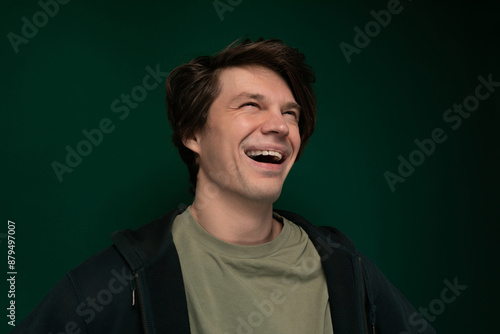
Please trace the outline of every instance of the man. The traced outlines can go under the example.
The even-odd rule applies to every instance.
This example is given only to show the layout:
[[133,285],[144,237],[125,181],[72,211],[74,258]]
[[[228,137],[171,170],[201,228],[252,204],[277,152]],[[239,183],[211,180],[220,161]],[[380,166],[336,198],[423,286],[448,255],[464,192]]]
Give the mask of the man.
[[363,256],[341,232],[331,227],[315,227],[297,214],[272,209],[289,171],[301,154],[314,129],[316,106],[312,85],[314,74],[304,62],[305,56],[278,40],[245,41],[231,45],[213,57],[200,57],[173,70],[166,85],[169,120],[173,129],[173,140],[189,170],[194,200],[191,206],[178,208],[159,219],[134,231],[117,232],[113,235],[114,245],[94,256],[70,272],[23,322],[17,326],[13,333],[283,333],[433,333],[435,332],[367,258]]

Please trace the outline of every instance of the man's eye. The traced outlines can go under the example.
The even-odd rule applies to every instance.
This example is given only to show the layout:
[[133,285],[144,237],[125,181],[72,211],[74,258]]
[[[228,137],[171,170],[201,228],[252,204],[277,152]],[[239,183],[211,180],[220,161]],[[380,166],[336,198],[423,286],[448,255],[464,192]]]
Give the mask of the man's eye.
[[254,107],[258,107],[258,106],[257,104],[252,102],[247,102],[249,103],[245,103],[241,106],[243,107],[248,106]]
[[298,119],[298,113],[294,111],[286,111],[282,114],[288,115],[292,115],[295,119]]

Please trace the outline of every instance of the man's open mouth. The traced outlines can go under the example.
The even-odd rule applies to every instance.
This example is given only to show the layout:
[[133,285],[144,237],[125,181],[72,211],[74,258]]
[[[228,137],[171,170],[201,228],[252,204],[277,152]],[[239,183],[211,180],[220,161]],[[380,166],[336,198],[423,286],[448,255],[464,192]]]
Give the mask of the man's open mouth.
[[262,163],[279,164],[280,164],[284,161],[286,157],[281,153],[276,151],[268,150],[251,150],[253,151],[249,151],[245,152],[246,155],[255,161]]

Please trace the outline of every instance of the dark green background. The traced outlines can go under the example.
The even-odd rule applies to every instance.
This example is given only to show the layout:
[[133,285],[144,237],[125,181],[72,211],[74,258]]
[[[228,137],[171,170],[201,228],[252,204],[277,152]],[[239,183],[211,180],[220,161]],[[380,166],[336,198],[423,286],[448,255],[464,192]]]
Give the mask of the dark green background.
[[[211,1],[75,1],[59,7],[59,13],[15,54],[7,37],[8,32],[21,33],[23,15],[30,19],[40,8],[36,1],[20,1],[2,5],[0,13],[2,93],[2,225],[0,233],[7,233],[7,219],[16,221],[17,320],[21,320],[67,271],[112,242],[109,237],[114,230],[139,227],[182,203],[189,204],[187,172],[171,143],[164,103],[163,83],[123,120],[110,110],[111,102],[141,83],[148,65],[166,72],[198,55],[213,54],[240,36],[278,38],[304,52],[317,74],[318,119],[316,131],[303,157],[293,169],[276,207],[295,211],[317,224],[334,225],[349,235],[418,309],[440,296],[446,278],[469,287],[431,323],[441,333],[489,333],[498,332],[498,287],[499,159],[499,114],[500,87],[455,131],[442,121],[443,112],[473,93],[480,75],[500,81],[498,26],[498,12],[493,1],[439,3],[402,0],[403,9],[348,65],[338,45],[343,41],[353,45],[354,26],[362,27],[372,19],[370,12],[387,8],[387,1],[244,1],[220,20]],[[428,138],[435,127],[442,127],[449,138],[392,193],[383,176],[386,170],[396,173],[400,154],[406,157],[416,148],[413,140]],[[64,163],[66,144],[74,148],[84,138],[81,131],[95,129],[102,118],[110,118],[116,127],[60,184],[50,166],[53,161]],[[0,310],[8,307],[6,280],[1,279]],[[6,241],[2,237],[1,250],[6,275]],[[9,329],[6,316],[1,314],[3,333]]]

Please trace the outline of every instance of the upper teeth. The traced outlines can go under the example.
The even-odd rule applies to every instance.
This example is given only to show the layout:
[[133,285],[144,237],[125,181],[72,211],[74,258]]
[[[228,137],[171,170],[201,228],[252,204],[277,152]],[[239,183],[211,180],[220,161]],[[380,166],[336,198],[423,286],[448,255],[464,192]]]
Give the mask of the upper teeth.
[[279,161],[280,160],[282,159],[282,154],[278,152],[274,151],[262,150],[257,150],[253,151],[246,152],[246,153],[249,157],[253,157],[261,155],[271,155],[277,157]]

